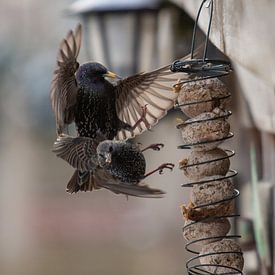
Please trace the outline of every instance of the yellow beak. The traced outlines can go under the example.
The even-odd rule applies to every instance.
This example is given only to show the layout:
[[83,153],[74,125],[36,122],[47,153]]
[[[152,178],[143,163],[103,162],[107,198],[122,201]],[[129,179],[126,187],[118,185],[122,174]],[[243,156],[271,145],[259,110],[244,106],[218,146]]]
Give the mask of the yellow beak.
[[105,74],[104,73],[104,77],[115,78],[122,78],[120,77],[116,74],[110,71],[106,71],[108,72]]

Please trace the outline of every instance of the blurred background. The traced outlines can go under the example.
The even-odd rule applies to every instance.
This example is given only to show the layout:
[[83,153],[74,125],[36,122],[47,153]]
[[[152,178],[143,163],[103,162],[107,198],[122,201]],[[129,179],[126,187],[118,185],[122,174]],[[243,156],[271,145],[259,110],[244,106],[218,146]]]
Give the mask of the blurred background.
[[[92,60],[101,62],[113,71],[125,76],[138,71],[147,71],[169,63],[189,52],[195,7],[178,6],[180,1],[117,1],[26,0],[18,1],[2,0],[0,12],[0,124],[1,128],[0,147],[1,190],[0,195],[0,274],[6,275],[91,274],[186,274],[185,263],[190,256],[185,251],[182,230],[183,221],[179,206],[188,200],[188,191],[179,186],[186,181],[180,170],[165,171],[164,175],[153,175],[147,182],[152,186],[165,190],[168,194],[162,199],[141,199],[115,195],[106,190],[70,195],[65,192],[65,187],[74,170],[50,151],[55,138],[55,123],[49,100],[49,91],[59,43],[69,30],[74,28],[81,21],[85,29],[80,57],[80,63]],[[226,144],[226,148],[235,149],[237,154],[231,165],[240,171],[237,182],[243,191],[239,204],[243,217],[238,225],[232,228],[245,236],[243,246],[253,265],[247,269],[247,274],[258,274],[263,263],[271,273],[274,254],[272,246],[273,236],[272,222],[274,213],[271,206],[273,202],[272,192],[274,183],[274,120],[269,130],[260,128],[246,93],[252,88],[241,84],[246,77],[240,69],[226,81],[233,96],[232,105],[233,115],[230,121],[236,138]],[[253,229],[253,215],[250,210],[251,178],[250,174],[249,143],[252,139],[256,148],[260,179],[269,183],[268,213],[270,220],[265,221],[265,233],[268,238],[268,261],[264,263],[257,252]],[[164,142],[165,146],[160,152],[149,151],[145,154],[149,170],[164,162],[176,162],[189,153],[176,148],[181,142],[180,133],[175,129],[176,118],[184,116],[173,109],[152,131],[145,133],[136,140],[145,145]],[[210,53],[216,56],[223,56],[212,44]],[[271,108],[268,114],[272,117],[275,110]],[[234,60],[234,65],[238,68],[238,60]],[[198,36],[203,40],[203,32]]]

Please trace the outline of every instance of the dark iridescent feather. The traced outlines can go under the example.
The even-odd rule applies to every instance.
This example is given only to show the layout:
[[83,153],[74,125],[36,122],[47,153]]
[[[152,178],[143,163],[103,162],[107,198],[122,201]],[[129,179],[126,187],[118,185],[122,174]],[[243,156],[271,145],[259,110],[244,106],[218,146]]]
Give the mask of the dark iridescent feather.
[[107,137],[107,139],[113,139],[122,127],[130,127],[130,125],[126,125],[121,121],[118,118],[115,107],[115,95],[114,86],[102,76],[107,73],[107,69],[98,63],[87,63],[80,67],[77,73],[77,83],[80,88],[77,97],[77,102],[75,108],[75,121],[79,135],[92,138],[95,138],[98,131]]

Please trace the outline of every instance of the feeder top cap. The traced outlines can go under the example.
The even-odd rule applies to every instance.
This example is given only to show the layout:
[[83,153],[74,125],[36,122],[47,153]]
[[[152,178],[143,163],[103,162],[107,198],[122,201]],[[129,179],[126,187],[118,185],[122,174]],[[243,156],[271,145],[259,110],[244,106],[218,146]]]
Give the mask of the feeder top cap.
[[162,1],[160,0],[130,0],[132,1],[126,0],[79,0],[71,4],[67,11],[71,14],[82,14],[89,13],[112,12],[123,12],[130,11],[151,10],[156,10],[159,6]]

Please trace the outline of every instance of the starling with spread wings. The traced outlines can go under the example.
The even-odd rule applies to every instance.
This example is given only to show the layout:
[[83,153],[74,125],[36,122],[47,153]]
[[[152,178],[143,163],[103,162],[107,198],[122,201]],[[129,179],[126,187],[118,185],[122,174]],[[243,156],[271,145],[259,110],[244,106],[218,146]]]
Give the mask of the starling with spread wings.
[[[81,45],[82,28],[79,24],[74,32],[70,31],[65,39],[61,42],[57,60],[57,68],[54,73],[54,77],[52,82],[50,95],[52,107],[56,118],[56,126],[58,135],[66,132],[68,124],[75,122],[79,136],[95,138],[99,130],[108,139],[127,139],[139,134],[155,125],[167,112],[173,106],[177,96],[172,90],[172,86],[178,78],[170,70],[170,65],[161,68],[148,73],[140,73],[120,80],[115,74],[108,71],[103,65],[93,62],[82,64],[80,67],[77,60]],[[105,78],[117,78],[116,84],[113,84]]]
[[71,193],[75,193],[79,191],[91,191],[94,189],[105,188],[115,193],[121,193],[126,195],[142,197],[161,197],[165,193],[158,189],[151,188],[142,182],[145,178],[157,171],[161,173],[164,168],[171,169],[175,166],[170,163],[164,163],[156,169],[149,173],[145,174],[146,164],[144,156],[142,152],[149,149],[159,150],[164,144],[154,144],[149,146],[142,150],[138,146],[126,141],[114,141],[108,140],[100,141],[99,134],[96,138],[78,137],[74,138],[66,135],[60,135],[54,144],[53,151],[57,156],[65,160],[73,167],[77,169],[67,186],[67,192]]

